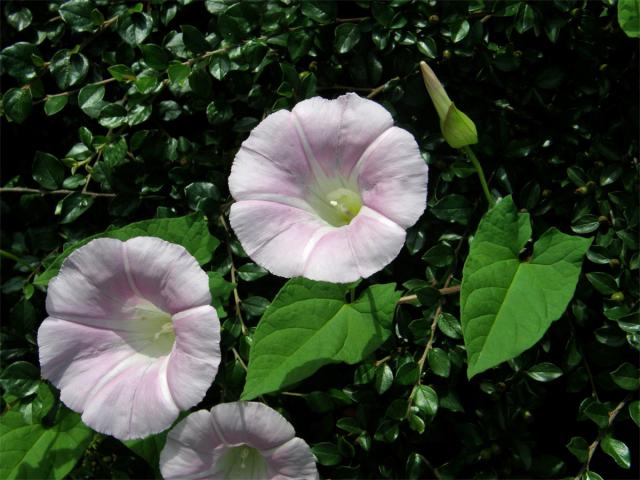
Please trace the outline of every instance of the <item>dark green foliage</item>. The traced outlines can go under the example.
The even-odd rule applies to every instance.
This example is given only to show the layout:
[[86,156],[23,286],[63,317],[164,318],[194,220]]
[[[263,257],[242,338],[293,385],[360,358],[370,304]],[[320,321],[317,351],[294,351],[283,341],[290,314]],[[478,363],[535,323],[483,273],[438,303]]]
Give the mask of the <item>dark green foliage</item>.
[[[228,227],[229,194],[226,180],[235,153],[252,128],[267,114],[318,94],[331,98],[350,90],[372,97],[391,111],[398,125],[414,133],[430,169],[428,208],[419,223],[408,231],[406,247],[392,265],[357,287],[358,296],[371,284],[392,283],[419,302],[404,302],[396,309],[391,336],[365,362],[324,366],[309,378],[263,400],[283,410],[316,454],[322,476],[333,478],[561,478],[635,478],[638,470],[638,351],[640,344],[638,269],[638,45],[618,27],[616,0],[527,2],[521,1],[468,1],[304,2],[156,1],[140,3],[99,0],[73,0],[65,2],[3,2],[0,63],[2,74],[2,286],[2,413],[12,410],[9,424],[38,432],[57,418],[73,418],[66,410],[50,412],[58,393],[37,379],[36,331],[44,316],[45,282],[38,279],[68,246],[106,230],[149,219],[205,214],[210,233],[223,243],[205,265],[223,326],[221,369],[201,408],[239,399],[245,385],[245,366],[257,322],[285,281],[267,274],[248,258]],[[536,345],[511,361],[467,379],[457,295],[437,290],[460,284],[469,241],[487,204],[468,158],[446,145],[417,67],[420,60],[429,61],[458,107],[474,120],[480,138],[476,150],[495,196],[512,195],[516,206],[530,213],[535,240],[550,228],[592,239],[571,305]],[[126,447],[112,438],[96,435],[79,459],[69,478],[153,478],[162,437]],[[521,259],[532,254],[526,244]]]

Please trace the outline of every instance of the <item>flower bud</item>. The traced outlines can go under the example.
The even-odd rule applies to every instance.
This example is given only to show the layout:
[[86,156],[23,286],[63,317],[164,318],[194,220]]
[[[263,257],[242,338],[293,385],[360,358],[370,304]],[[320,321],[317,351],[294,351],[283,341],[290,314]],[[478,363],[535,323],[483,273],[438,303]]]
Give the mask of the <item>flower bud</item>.
[[458,109],[448,96],[444,88],[431,68],[424,62],[420,62],[420,66],[426,88],[431,98],[440,119],[440,125],[443,136],[449,145],[454,148],[461,148],[478,142],[477,131],[474,123],[468,116]]

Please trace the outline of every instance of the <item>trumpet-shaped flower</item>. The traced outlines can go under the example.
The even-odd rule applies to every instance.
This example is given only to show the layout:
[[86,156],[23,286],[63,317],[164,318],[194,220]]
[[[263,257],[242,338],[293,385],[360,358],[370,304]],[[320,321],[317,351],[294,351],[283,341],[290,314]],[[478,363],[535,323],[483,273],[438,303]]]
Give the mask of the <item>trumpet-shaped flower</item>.
[[221,480],[237,479],[250,480],[307,480],[319,478],[313,455],[308,445],[295,435],[294,427],[277,412],[264,404],[254,402],[236,402],[216,405],[211,411],[201,410],[193,413],[176,425],[170,432],[160,458],[160,471],[166,480],[212,479]]
[[395,126],[389,112],[375,102],[350,93],[332,101],[317,97],[300,102],[291,111],[281,110],[266,117],[244,142],[234,160],[229,181],[230,192],[235,200],[230,213],[231,225],[248,255],[256,262],[277,275],[288,277],[302,276],[315,280],[348,282],[372,275],[388,264],[397,256],[405,240],[405,230],[417,221],[426,207],[427,169],[412,134]]
[[104,238],[94,240],[72,253],[64,262],[58,275],[50,282],[46,302],[48,316],[39,328],[38,343],[42,376],[61,389],[61,400],[72,409],[82,413],[82,421],[95,430],[122,439],[139,438],[165,430],[176,420],[180,411],[190,408],[201,400],[215,377],[220,359],[218,317],[211,303],[207,276],[195,260],[183,247],[152,237],[138,237],[126,241]]

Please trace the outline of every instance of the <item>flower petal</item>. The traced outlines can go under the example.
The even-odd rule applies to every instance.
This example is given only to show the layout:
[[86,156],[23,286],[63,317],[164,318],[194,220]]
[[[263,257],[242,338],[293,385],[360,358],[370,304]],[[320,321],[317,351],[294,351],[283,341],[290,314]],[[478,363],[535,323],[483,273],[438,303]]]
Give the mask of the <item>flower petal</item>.
[[50,281],[46,302],[46,309],[50,316],[84,323],[104,326],[100,320],[108,319],[116,323],[122,318],[122,304],[135,295],[127,279],[123,258],[123,242],[117,239],[101,238],[92,241],[72,253],[64,262],[57,276]]
[[302,275],[307,246],[318,232],[334,229],[323,221],[306,211],[278,203],[262,201],[241,201],[232,204],[230,214],[230,222],[233,229],[248,255],[255,261],[269,270],[273,274],[286,277]]
[[354,281],[361,277],[365,278],[380,270],[388,264],[397,256],[403,245],[406,235],[404,229],[394,222],[363,205],[359,213],[349,225],[330,231],[320,238],[307,259],[303,275],[309,279],[341,283],[346,283]]
[[393,120],[388,111],[374,101],[362,98],[352,92],[332,100],[316,97],[298,103],[291,112],[296,122],[303,148],[307,142],[310,151],[304,152],[317,162],[328,177],[337,174],[348,175],[354,165],[365,150],[376,138],[393,125]]
[[61,389],[61,399],[71,409],[81,412],[93,387],[110,371],[134,352],[126,343],[122,337],[112,330],[94,328],[64,320],[49,317],[44,320],[39,328],[37,337],[42,376]]
[[216,405],[211,411],[211,424],[226,445],[232,445],[247,444],[259,450],[266,450],[275,448],[295,437],[295,431],[291,424],[280,414],[266,405],[256,402],[234,402]]
[[159,465],[163,478],[167,480],[177,479],[206,478],[206,475],[211,469],[214,458],[213,451],[221,442],[210,422],[210,411],[201,410],[191,414],[177,424],[169,433],[160,457]]
[[135,237],[125,242],[125,261],[127,272],[133,289],[143,297],[151,301],[158,307],[171,314],[199,306],[211,304],[211,297],[207,274],[202,270],[193,256],[182,246],[168,242],[155,237]]
[[252,194],[261,193],[278,194],[288,196],[303,198],[306,185],[306,180],[310,175],[309,165],[304,161],[304,152],[301,146],[289,111],[281,110],[266,117],[251,133],[248,139],[244,141],[233,163],[229,180],[229,189],[235,200],[252,199]]
[[272,480],[312,480],[319,479],[314,457],[309,447],[305,441],[300,438],[296,437],[283,444],[270,452],[266,456],[269,466],[269,475]]
[[170,356],[167,371],[168,385],[174,400],[181,409],[187,409],[201,401],[216,376],[221,357],[220,348],[220,330],[218,317],[214,308],[207,305],[175,314],[172,318],[176,339],[174,348]]
[[412,135],[403,129],[394,127],[389,130],[368,148],[359,161],[351,175],[357,178],[364,205],[379,212],[402,227],[407,228],[415,223],[423,213],[426,206],[428,171],[427,166],[421,156],[417,145]]

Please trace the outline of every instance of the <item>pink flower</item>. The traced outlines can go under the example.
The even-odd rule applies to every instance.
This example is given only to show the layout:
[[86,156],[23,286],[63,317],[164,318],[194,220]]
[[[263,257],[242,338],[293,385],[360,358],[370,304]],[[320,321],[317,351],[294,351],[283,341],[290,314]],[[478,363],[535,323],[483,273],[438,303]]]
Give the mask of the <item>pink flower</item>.
[[210,412],[203,410],[194,412],[175,426],[170,432],[160,458],[160,469],[163,477],[167,480],[207,479],[306,480],[319,478],[311,450],[303,440],[295,436],[294,428],[277,412],[264,404],[253,402],[236,402],[216,405]]
[[95,430],[122,439],[140,438],[168,429],[182,411],[201,401],[216,375],[220,359],[220,330],[218,318],[211,302],[207,276],[195,260],[183,247],[152,237],[138,237],[125,241],[105,238],[94,240],[72,253],[64,262],[58,275],[49,284],[46,306],[48,315],[38,330],[38,344],[42,374],[61,390],[61,400],[72,409],[82,413],[82,421]]
[[427,169],[412,134],[393,125],[392,115],[377,103],[350,93],[332,101],[317,97],[298,103],[292,111],[281,110],[268,116],[252,132],[235,157],[229,180],[229,188],[235,200],[230,213],[231,225],[248,255],[256,262],[277,275],[286,277],[303,276],[314,280],[348,282],[372,275],[388,264],[397,256],[405,240],[405,230],[418,220],[426,207]]

